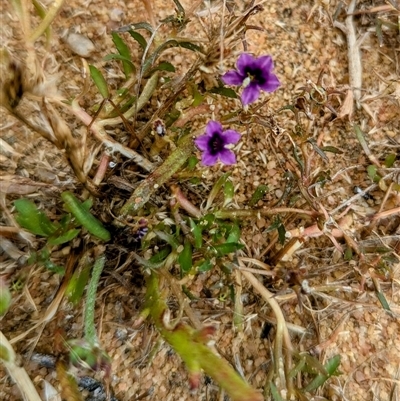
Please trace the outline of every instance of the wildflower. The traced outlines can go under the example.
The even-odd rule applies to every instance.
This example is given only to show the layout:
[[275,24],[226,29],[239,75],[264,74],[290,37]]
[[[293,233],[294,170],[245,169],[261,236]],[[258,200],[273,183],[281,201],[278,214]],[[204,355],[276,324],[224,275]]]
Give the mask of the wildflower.
[[195,143],[199,149],[203,152],[202,157],[202,164],[208,166],[214,165],[219,158],[221,162],[227,165],[236,164],[236,155],[227,147],[231,144],[236,144],[240,139],[240,134],[233,130],[229,130],[223,131],[222,125],[216,121],[209,121],[206,127],[206,133],[198,137],[195,141]]
[[237,61],[237,71],[233,70],[224,74],[221,78],[224,83],[230,85],[243,85],[244,87],[241,97],[243,105],[249,104],[257,100],[260,94],[260,90],[263,90],[267,92],[273,92],[281,85],[277,77],[273,72],[274,67],[272,58],[269,56],[263,56],[256,58],[249,54],[244,53],[240,55]]

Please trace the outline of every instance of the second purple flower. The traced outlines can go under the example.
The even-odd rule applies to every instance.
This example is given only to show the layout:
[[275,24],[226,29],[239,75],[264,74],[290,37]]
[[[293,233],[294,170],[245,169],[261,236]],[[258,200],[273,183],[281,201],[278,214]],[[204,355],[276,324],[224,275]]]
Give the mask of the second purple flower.
[[241,98],[243,105],[249,104],[257,100],[260,95],[260,91],[273,92],[280,86],[280,82],[277,76],[273,72],[274,67],[272,57],[270,56],[263,56],[256,58],[249,54],[243,52],[237,60],[237,70],[228,71],[221,78],[224,83],[230,85],[243,85],[244,89],[242,93]]
[[200,136],[194,141],[196,145],[202,152],[202,164],[208,166],[212,166],[220,159],[221,162],[227,165],[236,164],[236,155],[227,147],[232,144],[236,144],[240,140],[241,136],[239,133],[233,130],[229,130],[223,131],[223,127],[219,122],[211,120],[208,123],[206,127],[206,133]]

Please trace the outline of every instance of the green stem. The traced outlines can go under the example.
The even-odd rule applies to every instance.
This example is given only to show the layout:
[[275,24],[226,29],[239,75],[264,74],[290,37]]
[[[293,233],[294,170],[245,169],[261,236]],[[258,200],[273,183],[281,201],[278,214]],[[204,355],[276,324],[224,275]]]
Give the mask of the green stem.
[[158,275],[152,273],[147,279],[146,307],[147,307],[154,323],[161,335],[173,348],[185,363],[189,371],[189,375],[191,386],[193,389],[199,384],[201,369],[226,391],[233,401],[262,401],[262,394],[254,389],[238,375],[230,365],[223,359],[214,353],[206,344],[208,339],[207,336],[212,330],[206,327],[197,331],[191,327],[181,322],[171,328],[167,318],[169,311],[164,300],[160,295]]
[[30,37],[29,40],[33,44],[47,29],[53,21],[61,9],[65,0],[55,0],[55,1],[52,7],[50,8],[45,17]]
[[105,262],[105,256],[100,256],[102,257],[97,258],[94,265],[91,278],[88,286],[86,303],[84,317],[84,328],[85,338],[89,344],[94,345],[97,343],[97,337],[94,320],[95,305],[97,290],[98,285],[101,273],[103,269]]
[[178,146],[168,158],[139,185],[131,196],[127,203],[121,208],[120,216],[117,218],[122,220],[126,215],[131,214],[133,215],[142,208],[152,195],[159,187],[167,182],[183,165],[194,150],[194,145],[192,135],[188,135],[183,138]]
[[302,209],[293,208],[287,207],[278,207],[280,208],[264,209],[243,209],[233,210],[223,209],[215,212],[215,217],[221,219],[236,219],[242,217],[256,217],[256,218],[260,215],[275,215],[281,213],[296,213],[300,214],[307,215],[314,217],[318,216],[318,213],[315,211],[310,211]]

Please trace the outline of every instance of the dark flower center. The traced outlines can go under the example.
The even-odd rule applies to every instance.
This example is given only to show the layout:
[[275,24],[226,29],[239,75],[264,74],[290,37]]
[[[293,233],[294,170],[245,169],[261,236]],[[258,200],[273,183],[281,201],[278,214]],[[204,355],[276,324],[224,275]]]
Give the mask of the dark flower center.
[[259,68],[250,68],[248,67],[244,69],[246,74],[251,80],[251,81],[261,85],[263,85],[266,81],[265,75],[263,70]]
[[220,153],[224,148],[225,144],[220,132],[219,133],[218,131],[213,133],[208,143],[208,150],[210,154],[214,156]]

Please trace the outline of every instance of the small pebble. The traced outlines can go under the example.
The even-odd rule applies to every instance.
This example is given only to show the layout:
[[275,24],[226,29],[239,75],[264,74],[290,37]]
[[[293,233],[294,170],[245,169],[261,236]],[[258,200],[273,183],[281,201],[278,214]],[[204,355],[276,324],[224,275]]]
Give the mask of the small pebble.
[[90,56],[94,51],[95,47],[92,41],[86,37],[80,34],[74,33],[70,33],[67,37],[65,41],[66,41],[66,43],[74,53],[82,57],[86,58]]

